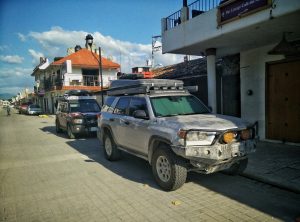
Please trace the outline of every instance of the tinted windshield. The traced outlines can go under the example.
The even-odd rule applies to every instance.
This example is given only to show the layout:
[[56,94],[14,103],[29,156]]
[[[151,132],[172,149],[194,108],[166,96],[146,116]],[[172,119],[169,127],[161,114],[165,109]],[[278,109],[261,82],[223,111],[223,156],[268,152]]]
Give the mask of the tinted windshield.
[[38,105],[30,105],[30,108],[40,108],[40,106]]
[[78,100],[78,101],[70,103],[70,112],[100,112],[100,108],[96,101],[94,100]]
[[163,117],[179,115],[189,115],[198,114],[209,113],[209,111],[203,103],[195,97],[190,95],[191,96],[174,96],[156,97],[150,98],[154,113],[156,117]]

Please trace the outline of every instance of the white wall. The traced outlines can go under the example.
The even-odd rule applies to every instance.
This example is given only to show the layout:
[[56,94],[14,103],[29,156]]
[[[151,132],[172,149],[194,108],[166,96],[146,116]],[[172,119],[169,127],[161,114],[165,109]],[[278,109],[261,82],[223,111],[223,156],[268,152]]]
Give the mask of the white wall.
[[[170,53],[196,55],[201,55],[201,51],[203,54],[207,48],[217,48],[217,56],[224,56],[237,53],[241,50],[245,50],[245,47],[251,48],[265,45],[278,40],[278,32],[281,37],[283,31],[296,29],[299,25],[297,20],[299,20],[300,0],[275,0],[276,7],[272,9],[272,15],[275,19],[270,19],[270,8],[265,9],[233,21],[221,26],[218,26],[217,17],[218,11],[217,7],[211,10],[180,24],[180,25],[168,30],[162,30],[162,53]],[[288,21],[286,17],[282,22],[283,17],[291,14],[295,15]],[[166,26],[166,19],[162,19],[162,27]],[[270,38],[267,44],[264,40]],[[279,21],[282,25],[277,25]],[[291,24],[297,22],[293,25]]]
[[81,82],[83,81],[82,72],[81,68],[75,68],[73,67],[72,69],[73,73],[65,73],[64,76],[64,86],[70,86],[70,82],[73,80],[79,80],[77,81]]
[[117,70],[113,69],[109,70],[104,70],[102,71],[103,81],[103,86],[105,87],[109,86],[109,82],[112,80],[116,80],[117,78]]
[[[265,91],[266,63],[267,62],[275,61],[279,60],[284,59],[284,56],[278,55],[268,55],[267,52],[271,50],[275,46],[273,45],[267,46],[246,51],[240,53],[240,69],[241,91],[241,117],[249,122],[253,122],[258,121],[259,125],[259,133],[260,139],[265,139],[265,96],[266,98]],[[252,90],[253,92],[252,96],[247,95],[247,90]]]

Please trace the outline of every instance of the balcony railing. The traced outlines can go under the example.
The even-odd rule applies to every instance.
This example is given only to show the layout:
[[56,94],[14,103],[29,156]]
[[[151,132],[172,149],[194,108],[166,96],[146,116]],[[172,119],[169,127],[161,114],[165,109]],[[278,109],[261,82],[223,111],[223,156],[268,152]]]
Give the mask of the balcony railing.
[[[210,10],[217,7],[220,3],[222,0],[196,0],[196,1],[188,5],[188,9],[189,13],[188,18],[193,18]],[[178,11],[172,14],[166,18],[167,26],[166,25],[167,30],[171,29],[180,24],[181,24],[181,19],[180,14],[181,16],[181,10]]]

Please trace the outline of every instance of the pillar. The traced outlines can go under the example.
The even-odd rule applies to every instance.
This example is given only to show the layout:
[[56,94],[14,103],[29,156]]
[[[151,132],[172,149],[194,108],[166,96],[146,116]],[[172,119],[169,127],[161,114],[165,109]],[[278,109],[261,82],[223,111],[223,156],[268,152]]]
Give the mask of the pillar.
[[214,48],[208,48],[210,49],[206,49],[207,63],[207,77],[208,95],[208,107],[209,105],[212,109],[212,112],[215,113],[217,112],[217,108],[216,91],[216,65],[215,67],[216,61],[216,49]]

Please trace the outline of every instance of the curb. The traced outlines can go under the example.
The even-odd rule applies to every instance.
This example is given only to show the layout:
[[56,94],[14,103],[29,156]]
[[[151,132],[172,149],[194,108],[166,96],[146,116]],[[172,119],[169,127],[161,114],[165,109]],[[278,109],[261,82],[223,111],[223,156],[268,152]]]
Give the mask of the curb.
[[262,176],[252,174],[250,173],[244,172],[240,174],[241,176],[254,180],[267,184],[274,186],[278,188],[290,191],[295,193],[300,194],[300,188],[287,185],[281,183],[277,181],[272,180]]

